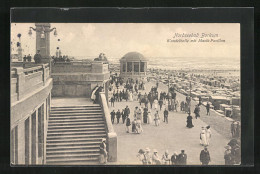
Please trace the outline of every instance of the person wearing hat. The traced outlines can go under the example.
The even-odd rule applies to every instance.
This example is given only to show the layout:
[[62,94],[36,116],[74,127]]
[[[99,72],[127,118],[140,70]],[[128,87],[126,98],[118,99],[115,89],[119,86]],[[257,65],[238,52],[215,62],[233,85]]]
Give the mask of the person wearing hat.
[[116,115],[115,111],[114,110],[110,113],[111,117],[111,121],[113,125],[114,123],[115,115]]
[[131,122],[129,117],[127,117],[126,122],[126,132],[129,133],[130,131]]
[[192,115],[191,117],[190,113],[188,113],[187,122],[186,120],[187,124],[186,127],[190,128],[194,127],[193,123],[192,122]]
[[161,162],[158,155],[158,152],[155,148],[154,151],[153,149],[154,153],[152,157],[153,164],[158,165],[162,164],[161,163]]
[[181,165],[186,165],[187,163],[187,155],[186,155],[184,150],[181,150],[181,152],[178,156],[178,164]]
[[202,146],[206,146],[207,145],[206,132],[204,127],[203,126],[200,134],[200,143]]
[[207,146],[210,144],[211,134],[210,126],[207,126],[205,131],[206,133]]
[[118,110],[116,113],[117,123],[118,125],[119,122],[121,117],[121,113],[119,109]]
[[177,165],[178,163],[178,157],[177,152],[173,152],[175,153],[171,156],[171,164],[173,165]]
[[136,133],[136,122],[137,122],[135,117],[132,123],[132,132],[135,133]]
[[100,164],[106,164],[107,160],[107,154],[106,143],[106,139],[104,138],[102,138],[100,146],[100,159],[99,160]]
[[138,151],[137,157],[138,157],[141,162],[142,160],[143,165],[145,161],[145,150],[141,149]]
[[224,152],[225,165],[233,165],[234,163],[234,162],[231,152],[231,146],[227,145],[229,146],[224,147],[226,148],[225,154]]
[[166,150],[162,157],[162,160],[163,164],[167,165],[170,164],[170,160],[171,161],[168,151],[169,150]]
[[154,116],[155,118],[154,117],[155,125],[155,126],[159,126],[160,122],[160,119],[158,111],[157,110]]
[[40,54],[40,50],[37,50],[37,52],[34,56],[34,60],[36,64],[41,63],[41,60],[42,58]]
[[143,163],[144,165],[148,165],[152,164],[152,159],[150,154],[150,150],[148,146],[145,150]]
[[231,129],[230,127],[231,131],[232,138],[235,137],[235,132],[236,134],[235,130],[236,132],[235,126],[236,128],[236,123],[235,125],[236,121],[233,121],[231,124]]
[[200,160],[202,164],[203,165],[208,165],[208,164],[210,161],[210,155],[208,150],[207,147],[203,147],[205,148],[201,151],[200,156]]

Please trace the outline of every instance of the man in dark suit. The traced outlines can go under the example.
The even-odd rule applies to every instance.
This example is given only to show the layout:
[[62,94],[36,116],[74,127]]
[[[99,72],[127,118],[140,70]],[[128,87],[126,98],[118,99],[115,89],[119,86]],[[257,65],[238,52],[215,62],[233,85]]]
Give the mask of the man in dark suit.
[[118,110],[116,113],[117,120],[117,124],[118,124],[121,116],[121,113],[119,109]]
[[129,110],[128,106],[126,106],[125,110],[125,114],[127,118],[130,114],[130,108]]
[[164,116],[164,122],[168,123],[168,111],[165,107]]
[[187,155],[186,155],[184,150],[181,150],[181,152],[178,157],[178,164],[181,165],[186,165],[187,163]]
[[114,110],[110,113],[111,115],[111,120],[112,124],[114,124],[115,114],[116,114]]
[[114,108],[114,104],[115,100],[114,97],[115,96],[111,97],[110,101],[111,99],[111,108],[113,106]]
[[210,161],[210,155],[208,149],[207,151],[207,147],[203,147],[205,148],[201,151],[200,156],[200,160],[203,166],[204,165],[208,165],[208,164]]

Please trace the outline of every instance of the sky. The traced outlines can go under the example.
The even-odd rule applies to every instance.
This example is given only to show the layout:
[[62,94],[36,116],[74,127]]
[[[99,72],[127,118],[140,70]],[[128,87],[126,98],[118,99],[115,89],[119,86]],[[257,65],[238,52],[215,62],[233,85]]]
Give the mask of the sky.
[[[199,23],[51,23],[51,27],[56,27],[57,29],[58,36],[55,37],[52,31],[50,39],[50,54],[55,56],[56,48],[60,47],[62,54],[77,57],[96,57],[101,53],[105,53],[107,57],[120,58],[124,56],[127,52],[136,51],[142,53],[144,56],[149,58],[156,57],[189,57],[218,58],[220,59],[231,58],[235,60],[240,60],[240,24],[229,24],[220,23],[216,24],[212,23],[205,24]],[[21,33],[21,41],[24,54],[35,54],[36,49],[35,36],[35,32],[30,36],[28,35],[29,27],[35,27],[35,23],[11,23],[11,52],[16,54],[16,43],[18,40],[17,34]],[[193,33],[207,33],[218,34],[218,37],[213,39],[222,39],[226,42],[186,43],[167,42],[167,39],[172,39],[176,32],[180,34],[184,33],[188,34]]]

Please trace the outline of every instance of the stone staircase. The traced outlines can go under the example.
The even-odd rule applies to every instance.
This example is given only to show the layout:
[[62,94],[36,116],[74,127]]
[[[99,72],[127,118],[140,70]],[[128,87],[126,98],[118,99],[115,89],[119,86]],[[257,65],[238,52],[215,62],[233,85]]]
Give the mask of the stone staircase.
[[100,105],[91,105],[87,106],[74,106],[52,107],[48,123],[47,141],[46,150],[46,165],[83,165],[98,164],[99,152],[99,147],[102,138],[106,138],[106,128],[105,123]]

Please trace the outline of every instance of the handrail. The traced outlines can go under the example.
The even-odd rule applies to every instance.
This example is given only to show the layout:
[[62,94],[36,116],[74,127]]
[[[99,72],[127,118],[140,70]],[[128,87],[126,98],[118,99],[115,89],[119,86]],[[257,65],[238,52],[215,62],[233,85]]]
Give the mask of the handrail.
[[113,133],[114,131],[112,123],[110,118],[110,114],[107,103],[105,93],[103,92],[98,93],[100,94],[100,103],[103,110],[104,115],[107,127],[108,133]]
[[113,126],[111,120],[109,111],[105,94],[105,92],[101,92],[99,93],[100,105],[101,105],[105,120],[107,131],[107,138],[108,156],[108,161],[111,162],[116,162],[117,160],[117,135],[113,128]]
[[42,69],[42,66],[37,66],[35,67],[24,69],[24,73],[27,73],[33,71]]

